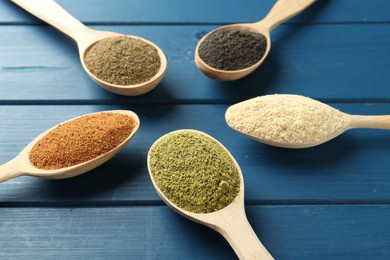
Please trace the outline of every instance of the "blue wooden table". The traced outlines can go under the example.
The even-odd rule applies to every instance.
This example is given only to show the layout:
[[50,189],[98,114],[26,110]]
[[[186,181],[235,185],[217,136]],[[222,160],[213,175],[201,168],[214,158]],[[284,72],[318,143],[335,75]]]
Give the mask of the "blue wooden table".
[[0,1],[0,163],[4,163],[16,156],[23,147],[39,134],[55,124],[86,113],[112,109],[130,109],[139,115],[141,122],[140,130],[125,149],[104,165],[84,175],[70,179],[54,181],[29,177],[20,177],[0,184],[0,259],[232,259],[237,258],[229,245],[217,232],[183,218],[172,211],[159,199],[148,176],[146,158],[148,149],[157,138],[170,131],[185,128],[197,129],[212,135],[228,148],[241,166],[245,181],[245,200],[248,219],[262,242],[276,259],[390,259],[390,132],[385,130],[353,129],[334,140],[315,148],[292,150],[270,147],[247,138],[231,130],[224,121],[224,112],[229,105],[260,95],[278,93],[298,94],[314,98],[351,114],[390,114],[390,0],[320,0],[301,14],[278,27],[271,33],[272,43],[271,52],[262,66],[251,75],[235,82],[220,82],[205,77],[194,65],[194,48],[200,38],[209,31],[221,25],[260,20],[274,4],[275,0],[192,0],[127,0],[58,0],[59,4],[84,23],[94,28],[141,36],[159,45],[168,57],[168,70],[163,80],[152,92],[136,97],[119,96],[101,89],[88,78],[80,64],[75,43],[66,36],[7,1]]

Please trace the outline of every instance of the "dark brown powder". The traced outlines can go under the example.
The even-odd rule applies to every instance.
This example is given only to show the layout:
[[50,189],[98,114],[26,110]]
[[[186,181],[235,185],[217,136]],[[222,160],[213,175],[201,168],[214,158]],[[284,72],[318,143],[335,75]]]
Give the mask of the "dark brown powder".
[[117,113],[108,112],[84,116],[60,125],[52,130],[39,141],[32,149],[30,153],[30,161],[36,167],[41,169],[50,170],[63,168],[79,164],[95,158],[108,152],[123,142],[132,132],[136,125],[135,119],[127,115]]
[[263,57],[267,47],[267,41],[265,36],[261,34],[243,30],[219,30],[206,37],[199,47],[199,56],[205,63],[212,67],[217,69],[230,71],[244,69],[255,64]]
[[157,74],[161,66],[160,58],[156,48],[145,41],[125,36],[118,36],[104,39],[98,42],[88,49],[84,58],[85,64],[89,71],[98,78],[106,82],[117,85],[134,85],[148,81]]

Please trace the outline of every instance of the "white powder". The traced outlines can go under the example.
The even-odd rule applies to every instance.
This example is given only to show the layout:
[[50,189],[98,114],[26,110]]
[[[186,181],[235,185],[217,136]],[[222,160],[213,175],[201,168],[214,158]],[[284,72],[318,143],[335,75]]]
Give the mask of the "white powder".
[[318,101],[303,96],[282,94],[280,95],[268,95],[254,98],[236,104],[228,108],[225,115],[227,123],[231,128],[248,135],[262,140],[279,143],[294,144],[301,144],[319,142],[327,140],[333,137],[344,130],[349,121],[347,117],[340,111]]

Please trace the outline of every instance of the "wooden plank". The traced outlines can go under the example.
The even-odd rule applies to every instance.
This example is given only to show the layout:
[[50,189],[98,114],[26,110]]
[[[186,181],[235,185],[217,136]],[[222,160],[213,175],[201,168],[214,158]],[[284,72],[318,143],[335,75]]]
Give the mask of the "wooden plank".
[[[117,0],[106,1],[102,0],[85,0],[81,1],[63,0],[57,2],[69,12],[80,20],[87,23],[225,23],[252,22],[262,19],[271,8],[275,1],[273,0],[249,0],[245,1],[235,0],[216,0],[212,1],[202,0],[195,1],[165,0],[154,1],[150,0],[137,1]],[[387,0],[376,0],[372,1],[360,0],[340,0],[336,1],[319,1],[311,6],[308,10],[286,22],[289,23],[331,23],[360,22],[364,23],[377,22],[390,22],[390,17]],[[42,23],[25,12],[21,10],[9,1],[0,1],[0,23]]]
[[249,77],[235,82],[224,83],[208,79],[196,69],[193,59],[194,46],[205,33],[222,24],[260,20],[276,0],[245,0],[184,1],[178,0],[141,1],[115,0],[57,0],[73,15],[94,28],[138,35],[151,40],[161,46],[168,58],[168,72],[162,83],[151,93],[138,97],[120,97],[102,90],[89,80],[82,70],[74,43],[64,35],[31,16],[9,1],[0,1],[0,149],[0,164],[12,159],[30,140],[51,126],[78,115],[108,109],[131,109],[141,117],[141,127],[133,140],[112,160],[87,174],[71,179],[54,181],[23,176],[0,184],[0,259],[163,259],[236,259],[228,243],[216,232],[180,217],[165,206],[152,187],[146,167],[146,155],[153,141],[169,131],[185,128],[202,130],[218,139],[231,151],[243,170],[245,181],[245,200],[248,218],[259,237],[276,259],[390,259],[390,201],[389,130],[352,130],[330,142],[314,148],[302,150],[289,150],[271,147],[258,143],[235,132],[226,125],[223,115],[228,105],[254,96],[271,93],[296,93],[322,100],[343,111],[354,114],[389,114],[390,110],[390,36],[389,0],[355,0],[319,1],[309,9],[273,31],[271,53],[262,67]]
[[[170,131],[187,128],[201,130],[213,136],[224,144],[231,152],[241,166],[245,180],[245,194],[247,203],[254,204],[329,203],[333,204],[348,203],[390,203],[390,168],[388,163],[389,131],[383,130],[366,130],[360,129],[352,130],[325,144],[310,149],[292,150],[270,147],[252,140],[237,133],[229,128],[224,121],[224,113],[228,105],[130,105],[122,106],[0,106],[0,164],[10,160],[27,144],[40,133],[54,125],[76,116],[96,111],[115,109],[131,109],[139,115],[141,122],[140,129],[128,146],[109,162],[85,175],[67,180],[56,181],[39,179],[31,177],[20,177],[0,184],[0,205],[58,205],[69,206],[102,205],[132,205],[146,201],[153,204],[162,204],[152,186],[146,167],[146,155],[151,145],[156,139]],[[330,104],[339,109],[352,114],[365,114],[370,115],[390,113],[390,104]]]
[[118,97],[100,88],[89,79],[81,67],[75,45],[70,39],[50,27],[24,27],[4,26],[0,28],[0,73],[0,99],[3,103],[21,100],[25,102],[55,102],[59,101],[76,102],[84,102],[89,99],[95,102],[147,103],[156,102],[191,102],[235,102],[255,96],[270,93],[295,93],[321,99],[345,101],[389,101],[390,91],[388,84],[390,78],[390,50],[389,24],[357,25],[281,26],[272,36],[273,41],[271,51],[264,64],[250,76],[234,82],[220,82],[207,78],[196,68],[193,58],[195,45],[201,36],[215,27],[211,26],[125,26],[121,27],[109,26],[100,26],[95,28],[138,35],[151,40],[160,46],[168,56],[168,66],[167,73],[161,84],[154,91],[139,97]]
[[[82,208],[0,208],[0,258],[5,259],[24,259],[28,258],[51,259],[64,259],[70,257],[76,259],[215,259],[234,259],[235,255],[226,241],[218,234],[210,229],[185,219],[181,217],[166,207],[138,207]],[[390,209],[390,205],[356,206],[301,206],[255,206],[247,207],[248,218],[263,243],[273,255],[277,259],[388,259],[390,252]]]

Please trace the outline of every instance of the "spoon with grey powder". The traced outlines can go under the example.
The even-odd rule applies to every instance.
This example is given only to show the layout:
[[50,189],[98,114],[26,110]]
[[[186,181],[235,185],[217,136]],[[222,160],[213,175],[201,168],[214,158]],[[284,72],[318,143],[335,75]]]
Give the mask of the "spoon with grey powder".
[[150,91],[161,81],[165,73],[167,65],[166,57],[158,46],[147,40],[139,37],[112,32],[95,30],[89,28],[81,23],[67,12],[55,2],[51,0],[10,0],[22,8],[61,31],[76,41],[82,66],[90,78],[101,87],[111,92],[122,95],[133,96],[140,95]]
[[349,129],[358,128],[367,128],[390,129],[390,115],[372,116],[346,114],[330,106],[310,98],[298,95],[282,94],[262,96],[250,99],[233,105],[228,108],[225,114],[225,118],[228,125],[233,129],[251,138],[269,145],[286,148],[306,148],[316,146],[328,141],[338,136]]
[[269,253],[256,236],[246,217],[244,206],[244,188],[243,177],[239,166],[233,157],[223,145],[210,136],[200,131],[185,129],[168,133],[157,140],[152,146],[149,151],[147,160],[149,173],[153,184],[158,194],[164,202],[176,212],[189,219],[212,228],[222,234],[232,247],[240,259],[273,259]]
[[220,27],[210,32],[201,38],[196,47],[195,52],[195,62],[198,68],[208,77],[219,80],[228,81],[239,79],[249,74],[259,67],[269,53],[271,47],[270,32],[278,25],[299,13],[316,1],[314,0],[278,0],[265,18],[260,21],[253,23],[248,23],[234,24]]

